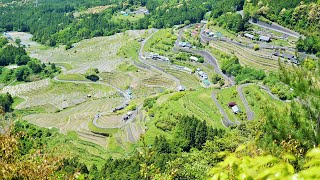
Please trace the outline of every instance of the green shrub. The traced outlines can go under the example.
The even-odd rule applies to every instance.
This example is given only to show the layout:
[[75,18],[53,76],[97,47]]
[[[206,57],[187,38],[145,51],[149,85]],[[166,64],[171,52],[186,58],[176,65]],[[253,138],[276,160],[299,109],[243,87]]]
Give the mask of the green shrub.
[[175,94],[170,97],[169,100],[177,101],[178,100],[183,97],[186,93],[184,92],[179,92]]

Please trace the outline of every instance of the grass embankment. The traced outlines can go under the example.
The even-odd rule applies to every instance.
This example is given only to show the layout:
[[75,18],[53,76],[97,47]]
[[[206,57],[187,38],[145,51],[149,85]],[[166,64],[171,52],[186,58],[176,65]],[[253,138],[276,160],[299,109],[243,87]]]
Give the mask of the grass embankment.
[[52,82],[48,87],[40,90],[39,89],[37,94],[42,93],[62,94],[70,93],[78,91],[82,93],[87,94],[93,92],[97,90],[103,90],[107,92],[107,91],[111,90],[111,88],[103,85],[89,83],[87,84],[68,83],[62,82]]
[[75,81],[83,81],[87,80],[83,74],[60,74],[57,78],[60,80],[64,80]]
[[115,86],[124,90],[127,89],[132,81],[132,77],[130,76],[126,73],[111,72],[108,72],[104,73],[100,73],[100,77],[104,80],[103,81],[107,83]]
[[253,50],[246,48],[240,47],[236,45],[224,42],[217,42],[213,43],[210,43],[210,47],[208,49],[213,55],[217,57],[218,61],[221,57],[222,54],[234,55],[238,57],[242,65],[245,65],[249,67],[271,71],[277,71],[278,69],[278,61],[266,58],[267,55],[271,56],[271,53],[255,52]]
[[[237,90],[235,86],[221,90],[218,94],[217,92],[217,98],[221,105],[224,109],[228,116],[230,120],[235,122],[236,120],[240,121],[241,120],[246,120],[246,110],[240,98]],[[236,102],[236,103],[239,108],[241,112],[242,113],[240,113],[236,115],[233,113],[232,109],[228,107],[228,103],[230,102]]]
[[116,133],[120,130],[118,128],[114,128],[110,129],[106,128],[101,128],[94,126],[93,121],[92,119],[89,124],[88,125],[88,126],[91,132],[92,131],[94,133],[103,135],[108,136],[112,136],[112,134]]
[[31,145],[30,150],[32,151],[33,148],[37,149],[40,148],[45,152],[49,152],[50,154],[58,156],[63,158],[67,158],[78,157],[79,161],[85,163],[89,168],[95,163],[100,169],[104,163],[104,160],[110,157],[105,148],[89,142],[81,140],[76,132],[70,132],[66,134],[61,134],[58,129],[54,128],[50,129],[42,128],[24,121],[16,121],[18,131],[22,132],[27,136],[36,137],[38,138],[32,138],[20,139],[29,145]]
[[57,66],[62,66],[63,67],[67,70],[71,70],[73,67],[71,64],[67,63],[57,62],[59,63],[53,63]]
[[209,24],[209,28],[212,32],[217,33],[221,33],[222,36],[234,39],[238,38],[237,37],[235,33],[231,31],[229,31],[225,29],[218,26],[210,25]]
[[21,103],[25,101],[26,100],[20,97],[16,96],[14,98],[14,103],[12,105],[13,109],[14,108]]
[[182,85],[186,87],[188,89],[197,89],[201,87],[201,82],[197,75],[191,74],[184,72],[183,72],[176,70],[170,69],[168,69],[165,71],[172,75],[180,79]]
[[143,50],[145,52],[150,52],[159,53],[160,55],[164,55],[168,54],[171,49],[172,49],[177,38],[177,37],[174,33],[173,35],[172,29],[162,29],[160,30],[154,34],[153,35],[146,43]]
[[255,85],[250,85],[248,86],[243,88],[244,93],[249,104],[251,108],[255,113],[255,119],[258,119],[262,117],[262,114],[266,105],[277,107],[277,109],[283,109],[287,107],[288,107],[289,103],[285,103],[278,100],[273,99],[268,93],[261,89],[260,88],[259,86]]
[[91,142],[89,142],[79,139],[79,138],[76,132],[70,132],[66,134],[68,135],[61,134],[57,135],[57,137],[48,142],[48,149],[52,149],[56,148],[56,150],[55,154],[63,156],[66,156],[71,157],[69,156],[79,157],[80,161],[85,163],[88,167],[90,167],[94,164],[101,168],[103,165],[105,160],[110,157],[110,156],[105,148]]
[[120,48],[117,53],[117,55],[121,56],[125,58],[130,58],[134,60],[134,61],[138,61],[139,50],[141,45],[137,40],[131,40],[131,41],[127,43]]
[[216,128],[224,128],[221,122],[221,116],[211,97],[212,89],[200,89],[202,90],[195,91],[177,92],[164,95],[158,98],[153,108],[149,110],[149,114],[154,114],[154,117],[147,123],[148,129],[144,136],[147,143],[150,144],[154,141],[155,136],[164,135],[169,139],[173,139],[173,133],[174,127],[177,122],[174,116],[180,116],[184,115],[195,116],[201,120],[205,120],[208,124]]

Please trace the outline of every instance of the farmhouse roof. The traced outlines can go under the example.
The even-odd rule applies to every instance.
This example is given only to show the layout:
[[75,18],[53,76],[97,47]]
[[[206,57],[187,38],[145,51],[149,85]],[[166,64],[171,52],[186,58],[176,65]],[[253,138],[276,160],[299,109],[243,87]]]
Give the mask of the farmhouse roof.
[[240,111],[237,105],[236,105],[232,107],[232,111],[235,113],[238,113]]
[[185,87],[181,85],[178,87],[179,92],[180,91],[185,91]]
[[198,61],[198,58],[194,56],[192,56],[189,58],[193,61]]
[[254,38],[254,35],[246,33],[245,32],[244,36],[252,39]]
[[261,36],[260,35],[259,40],[266,41],[270,41],[272,39],[270,37],[266,36]]
[[205,78],[202,82],[207,86],[210,86],[210,82],[206,79]]
[[238,105],[234,102],[229,102],[228,105],[230,107],[231,107]]

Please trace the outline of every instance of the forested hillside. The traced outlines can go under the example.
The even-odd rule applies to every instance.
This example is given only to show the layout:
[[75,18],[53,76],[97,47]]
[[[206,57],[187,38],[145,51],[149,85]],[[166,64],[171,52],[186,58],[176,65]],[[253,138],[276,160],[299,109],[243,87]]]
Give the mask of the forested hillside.
[[320,14],[320,5],[319,1],[315,0],[311,0],[301,1],[297,0],[291,1],[278,1],[274,0],[268,1],[262,1],[252,0],[250,1],[246,1],[245,6],[245,11],[247,15],[254,18],[265,17],[270,20],[295,30],[302,33],[306,35],[306,38],[300,39],[297,48],[302,51],[305,51],[316,54],[316,53],[320,52]]
[[[8,43],[7,39],[2,37],[0,40],[0,83],[6,84],[15,81],[15,80],[28,82],[46,78],[51,77],[59,72],[59,68],[54,65],[56,64],[51,64],[48,67],[46,64],[42,63],[37,59],[31,58],[27,54],[24,48],[19,44],[21,40],[17,38],[17,44],[13,45]],[[14,66],[10,68],[10,65]]]
[[[179,178],[186,179],[203,179],[212,176],[216,179],[223,178],[240,177],[244,175],[249,178],[272,178],[276,176],[280,178],[296,177],[303,178],[319,178],[319,164],[317,160],[319,155],[319,149],[312,149],[320,144],[319,129],[319,118],[318,109],[320,100],[319,87],[314,85],[319,83],[318,79],[314,79],[319,75],[317,70],[310,71],[303,68],[297,68],[295,73],[281,69],[280,77],[284,83],[289,84],[299,92],[299,100],[290,102],[290,107],[281,110],[267,104],[263,110],[263,118],[257,121],[247,121],[238,126],[234,126],[228,131],[213,128],[202,121],[194,117],[179,115],[171,116],[178,122],[168,131],[175,137],[170,140],[161,135],[155,137],[152,146],[146,144],[144,138],[142,137],[136,152],[127,158],[103,160],[103,165],[99,168],[95,165],[88,167],[76,160],[69,157],[60,158],[53,156],[38,156],[42,161],[27,161],[30,167],[43,164],[45,159],[45,169],[32,169],[28,168],[24,171],[16,170],[9,172],[15,172],[17,176],[11,176],[7,174],[1,174],[6,178],[33,177],[40,175],[31,173],[35,171],[47,177],[71,176],[87,177],[91,179],[102,179],[106,177],[113,179],[160,179],[164,177],[171,179]],[[11,134],[0,135],[4,139],[12,138],[15,143],[1,144],[5,147],[18,148],[5,156],[1,156],[3,162],[25,168],[24,159],[32,155],[33,150],[40,149],[45,152],[47,144],[62,138],[55,130],[45,130],[26,123],[17,122],[14,128],[14,132],[21,132],[23,136]],[[30,141],[30,137],[34,137],[37,141]],[[12,160],[7,157],[15,156]],[[151,112],[153,107],[149,106]]]
[[[217,9],[214,14],[217,16],[229,11],[235,11],[235,6],[240,7],[243,2],[239,0],[227,2],[219,0],[217,5],[215,0],[207,1],[198,1],[192,0],[187,2],[185,1],[178,2],[174,1],[130,1],[126,2],[116,1],[55,1],[48,0],[40,2],[39,7],[34,7],[34,4],[30,3],[14,6],[10,5],[0,8],[1,17],[0,22],[0,31],[14,31],[30,32],[34,35],[33,39],[37,41],[50,46],[54,46],[58,43],[66,44],[72,42],[77,42],[82,39],[87,38],[110,35],[130,29],[145,29],[151,27],[157,28],[170,27],[177,24],[200,22],[203,18],[204,14],[212,9]],[[113,14],[122,10],[131,9],[141,6],[145,6],[150,10],[150,14],[141,19],[136,22],[131,22],[127,20],[120,21],[112,19]],[[101,13],[97,14],[84,14],[78,18],[74,17],[74,12],[100,5],[113,5]],[[224,8],[218,8],[221,4]]]
[[[0,179],[85,179],[144,180],[204,179],[320,179],[320,1],[276,0],[41,0],[36,4],[32,1],[1,0],[0,6]],[[265,28],[255,20],[271,23],[278,23],[277,27],[283,30],[270,28],[267,23]]]

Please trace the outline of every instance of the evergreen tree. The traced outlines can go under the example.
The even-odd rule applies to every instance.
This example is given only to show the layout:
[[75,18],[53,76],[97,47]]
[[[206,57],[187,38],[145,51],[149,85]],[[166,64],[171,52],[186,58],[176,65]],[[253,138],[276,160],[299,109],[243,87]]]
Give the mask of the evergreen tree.
[[206,142],[207,136],[207,126],[205,121],[201,121],[203,122],[198,123],[198,125],[195,132],[195,146],[199,149],[201,149],[203,144]]

